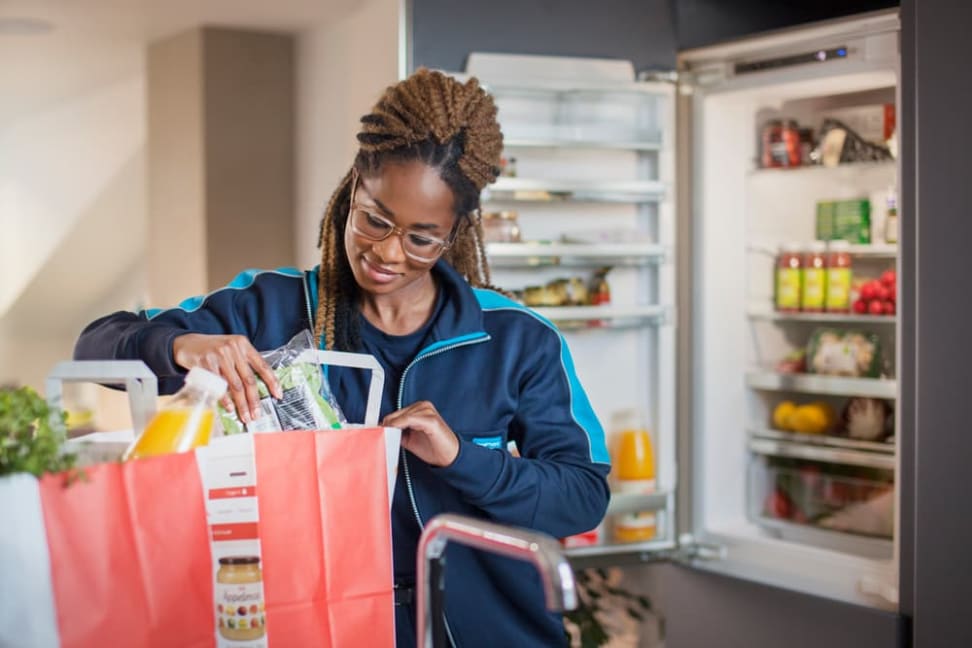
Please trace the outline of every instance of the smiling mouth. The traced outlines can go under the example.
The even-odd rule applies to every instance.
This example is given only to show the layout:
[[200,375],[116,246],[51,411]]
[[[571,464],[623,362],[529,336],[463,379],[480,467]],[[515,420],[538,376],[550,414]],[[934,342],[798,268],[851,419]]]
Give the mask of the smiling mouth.
[[400,273],[389,269],[362,256],[362,262],[367,273],[373,280],[381,282],[386,282],[398,277]]

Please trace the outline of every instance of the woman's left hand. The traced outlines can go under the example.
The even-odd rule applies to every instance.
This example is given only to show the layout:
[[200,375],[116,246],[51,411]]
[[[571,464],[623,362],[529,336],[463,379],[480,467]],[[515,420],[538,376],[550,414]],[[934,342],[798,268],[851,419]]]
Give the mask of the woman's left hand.
[[400,428],[402,432],[402,446],[416,456],[432,466],[445,467],[452,464],[459,452],[459,439],[438,413],[433,404],[428,401],[419,401],[386,416],[382,422],[383,426]]

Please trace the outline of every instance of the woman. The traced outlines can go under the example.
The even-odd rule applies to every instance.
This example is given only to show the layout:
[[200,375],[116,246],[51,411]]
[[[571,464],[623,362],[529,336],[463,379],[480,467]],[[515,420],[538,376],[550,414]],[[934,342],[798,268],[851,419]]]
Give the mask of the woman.
[[[565,342],[551,324],[491,288],[478,216],[480,192],[497,177],[503,141],[493,101],[473,79],[464,84],[444,74],[422,70],[389,89],[362,122],[357,157],[327,206],[320,231],[321,265],[312,271],[244,272],[227,287],[168,310],[136,313],[120,312],[94,322],[82,333],[76,348],[76,358],[140,358],[158,374],[163,393],[176,390],[188,368],[201,365],[227,378],[231,400],[244,421],[257,410],[256,374],[279,396],[279,387],[257,351],[280,347],[302,329],[313,329],[322,347],[373,354],[387,372],[382,405],[383,424],[403,429],[402,451],[392,513],[398,646],[414,646],[414,580],[417,543],[423,524],[439,512],[456,512],[565,537],[595,527],[606,511],[609,467],[602,430],[577,379]],[[561,618],[545,611],[542,588],[532,565],[451,545],[447,554],[446,621],[455,646],[551,646],[565,642]],[[330,385],[349,420],[362,420],[368,385],[359,371],[329,368]],[[520,457],[507,450],[514,441]]]

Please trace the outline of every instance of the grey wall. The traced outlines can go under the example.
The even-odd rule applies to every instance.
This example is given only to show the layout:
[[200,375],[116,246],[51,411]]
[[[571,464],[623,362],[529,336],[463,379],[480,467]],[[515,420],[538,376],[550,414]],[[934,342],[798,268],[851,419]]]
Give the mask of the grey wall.
[[477,51],[486,52],[578,56],[631,59],[637,70],[652,68],[674,69],[676,48],[670,0],[537,0],[473,2],[450,0],[411,0],[412,21],[412,69],[422,66],[461,71],[469,52]]
[[790,0],[783,2],[776,0],[675,0],[675,18],[678,47],[683,50],[702,46],[758,32],[777,29],[809,22],[829,19],[898,6],[899,0]]
[[905,367],[902,372],[902,390],[908,397],[902,404],[903,455],[907,460],[902,472],[904,515],[914,515],[914,523],[901,548],[914,550],[914,562],[902,572],[903,610],[913,613],[914,645],[923,648],[934,646],[972,646],[972,584],[972,508],[968,500],[972,434],[966,409],[972,393],[972,350],[968,324],[972,317],[969,261],[972,256],[972,189],[969,153],[972,148],[972,77],[964,67],[972,58],[972,41],[967,34],[972,21],[972,3],[952,0],[907,0],[903,1],[902,148],[914,152],[903,172],[902,236],[905,243],[903,262],[913,278],[902,286]]

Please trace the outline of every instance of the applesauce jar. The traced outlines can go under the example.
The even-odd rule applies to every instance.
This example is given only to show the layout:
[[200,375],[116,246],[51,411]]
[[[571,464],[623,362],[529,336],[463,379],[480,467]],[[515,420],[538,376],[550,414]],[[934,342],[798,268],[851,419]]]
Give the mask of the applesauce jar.
[[217,572],[215,593],[218,631],[221,636],[227,639],[237,641],[247,641],[262,638],[265,634],[265,604],[263,596],[262,575],[259,556],[227,556],[219,559],[219,568]]
[[805,312],[824,312],[826,296],[826,243],[822,241],[814,241],[807,246],[805,256],[803,260],[803,275],[801,305],[801,310]]

